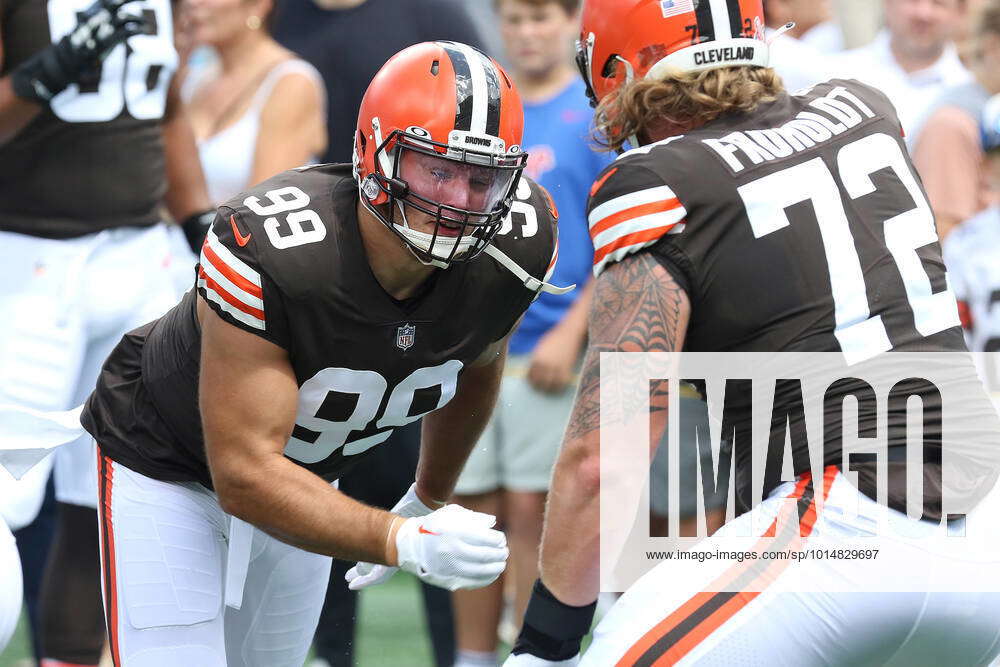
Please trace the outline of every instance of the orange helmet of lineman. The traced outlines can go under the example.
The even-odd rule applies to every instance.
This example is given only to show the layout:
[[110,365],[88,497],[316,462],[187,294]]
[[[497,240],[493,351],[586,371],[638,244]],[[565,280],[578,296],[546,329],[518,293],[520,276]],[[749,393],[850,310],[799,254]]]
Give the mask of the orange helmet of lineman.
[[581,21],[581,34],[577,47],[577,61],[587,86],[591,103],[595,106],[609,94],[628,82],[638,78],[661,79],[671,71],[696,71],[735,66],[767,66],[769,61],[768,43],[764,41],[763,0],[585,0]]
[[[355,137],[354,167],[363,206],[404,240],[420,261],[442,267],[477,256],[493,240],[508,212],[527,156],[521,148],[523,111],[518,92],[500,65],[477,49],[455,42],[440,41],[416,44],[394,55],[375,76],[362,100]],[[406,219],[409,210],[416,210],[433,217],[433,233],[413,229]]]

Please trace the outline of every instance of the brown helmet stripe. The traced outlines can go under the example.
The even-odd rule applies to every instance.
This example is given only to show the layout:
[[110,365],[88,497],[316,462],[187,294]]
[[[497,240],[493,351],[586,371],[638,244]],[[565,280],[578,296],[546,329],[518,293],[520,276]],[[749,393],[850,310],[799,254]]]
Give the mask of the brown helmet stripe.
[[742,11],[740,5],[740,0],[727,0],[727,6],[729,14],[729,18],[731,33],[731,37],[736,38],[741,37],[743,32],[743,20]]
[[499,74],[492,60],[477,49],[459,43],[442,41],[438,43],[446,52],[452,63],[456,78],[456,110],[455,129],[480,134],[499,135],[500,123],[501,93]]

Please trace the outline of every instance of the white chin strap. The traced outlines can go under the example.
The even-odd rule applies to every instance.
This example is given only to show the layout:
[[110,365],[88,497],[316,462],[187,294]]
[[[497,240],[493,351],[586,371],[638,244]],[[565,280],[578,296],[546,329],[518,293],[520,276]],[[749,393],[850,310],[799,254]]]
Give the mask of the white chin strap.
[[[453,237],[439,236],[435,240],[434,235],[412,229],[408,226],[404,204],[397,202],[404,224],[393,223],[394,228],[414,246],[428,255],[423,258],[408,245],[411,252],[422,264],[444,269],[449,268],[449,264],[443,260],[436,259],[430,252],[431,247],[443,249],[445,255],[459,257],[467,253],[475,246],[477,238],[469,236]],[[513,274],[529,290],[536,293],[543,292],[554,294],[564,294],[576,288],[575,284],[565,287],[558,287],[532,276],[511,258],[490,242],[483,251]],[[458,246],[453,255],[451,249]]]
[[[418,260],[423,264],[445,269],[449,266],[446,260],[438,258],[443,257],[458,258],[468,253],[475,246],[477,239],[471,236],[452,237],[439,235],[435,238],[433,234],[418,231],[409,227],[404,204],[397,199],[396,203],[403,223],[393,222],[393,228],[417,248],[427,254],[422,256],[408,246]],[[432,246],[436,252],[432,254],[431,250]]]
[[512,259],[491,243],[483,252],[491,257],[520,280],[527,289],[535,293],[542,292],[553,294],[564,294],[576,288],[575,284],[565,287],[559,287],[533,277]]

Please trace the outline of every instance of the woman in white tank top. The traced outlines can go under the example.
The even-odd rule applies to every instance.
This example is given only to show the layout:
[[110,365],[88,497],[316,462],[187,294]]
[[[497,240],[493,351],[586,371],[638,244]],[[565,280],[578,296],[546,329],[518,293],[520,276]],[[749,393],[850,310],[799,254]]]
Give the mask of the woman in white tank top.
[[192,126],[195,133],[209,194],[215,204],[220,204],[251,186],[284,170],[312,162],[325,150],[326,136],[323,82],[315,69],[278,44],[269,34],[268,25],[274,7],[273,0],[184,0],[181,20],[192,46],[209,46],[216,56],[212,62],[195,67],[186,75],[183,90]]

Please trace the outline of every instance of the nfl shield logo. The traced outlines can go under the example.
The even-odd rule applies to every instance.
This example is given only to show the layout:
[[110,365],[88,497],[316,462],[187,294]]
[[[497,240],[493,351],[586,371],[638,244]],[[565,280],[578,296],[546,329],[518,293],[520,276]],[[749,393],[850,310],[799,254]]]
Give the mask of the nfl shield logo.
[[396,344],[398,348],[405,351],[414,345],[415,333],[415,325],[407,324],[397,328]]
[[694,4],[693,0],[661,0],[660,5],[663,18],[667,18],[680,14],[694,11]]

